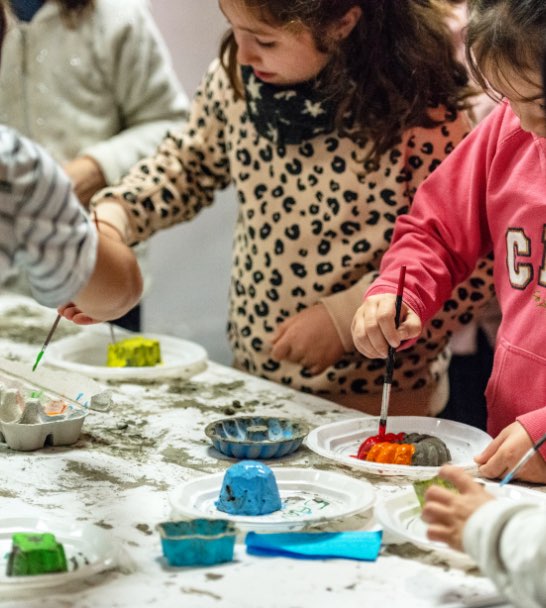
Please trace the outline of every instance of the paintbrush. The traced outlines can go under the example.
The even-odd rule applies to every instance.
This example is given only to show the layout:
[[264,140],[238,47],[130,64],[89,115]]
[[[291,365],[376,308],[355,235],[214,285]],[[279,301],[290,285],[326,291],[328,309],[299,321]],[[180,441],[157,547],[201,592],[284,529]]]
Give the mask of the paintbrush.
[[48,334],[40,351],[37,356],[36,360],[31,371],[35,371],[40,361],[44,354],[45,350],[50,342],[53,335],[61,318],[61,315],[57,315],[57,316]]
[[[379,427],[379,437],[384,437],[386,429],[387,419],[395,360],[395,349],[389,345],[384,380],[380,414]],[[400,322],[400,317],[406,270],[405,264],[400,270],[395,305],[395,325],[398,329]]]
[[112,344],[115,344],[116,342],[113,325],[112,323],[109,323],[110,333]]
[[510,482],[518,472],[530,459],[540,448],[546,441],[546,432],[523,456],[508,474],[500,481],[499,486],[503,486]]

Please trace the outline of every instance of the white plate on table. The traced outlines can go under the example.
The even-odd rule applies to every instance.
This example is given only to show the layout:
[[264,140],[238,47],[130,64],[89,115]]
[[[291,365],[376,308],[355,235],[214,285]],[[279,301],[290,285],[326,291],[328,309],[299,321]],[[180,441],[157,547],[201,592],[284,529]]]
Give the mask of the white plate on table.
[[[436,475],[440,467],[399,465],[369,462],[355,458],[358,448],[366,438],[377,434],[379,421],[378,417],[361,417],[324,425],[315,429],[308,434],[305,443],[311,450],[331,460],[375,475],[392,476],[403,476],[409,479],[427,479]],[[451,452],[452,458],[451,463],[471,472],[477,471],[473,458],[482,451],[493,440],[488,434],[476,428],[461,423],[430,417],[393,416],[388,418],[387,432],[399,433],[403,432],[410,433],[414,432],[432,435],[444,441]]]
[[[385,530],[399,538],[410,542],[424,549],[432,549],[451,550],[446,544],[429,540],[426,535],[427,525],[421,518],[421,508],[414,490],[411,488],[406,491],[394,497],[378,501],[375,507],[375,514],[379,522]],[[478,480],[492,494],[497,498],[512,500],[516,502],[531,502],[541,504],[546,504],[546,494],[527,488],[511,485],[501,486],[497,483]]]
[[111,336],[108,328],[105,326],[87,331],[83,331],[78,335],[62,339],[49,345],[44,358],[50,366],[80,373],[89,377],[107,380],[155,379],[174,377],[179,378],[188,378],[206,369],[207,353],[203,347],[193,342],[178,338],[158,334],[134,333],[115,329],[116,340],[142,335],[147,338],[159,340],[163,364],[147,367],[106,367],[107,348],[111,341]]
[[174,517],[195,518],[224,519],[234,521],[239,528],[247,530],[260,530],[264,531],[296,529],[321,522],[341,519],[366,510],[372,506],[375,500],[375,491],[370,483],[352,478],[342,474],[301,468],[272,467],[277,483],[282,503],[282,509],[266,515],[256,516],[232,515],[218,510],[214,503],[218,500],[222,485],[224,473],[218,473],[192,480],[178,487],[171,495],[170,500]]
[[[102,529],[91,524],[74,524],[40,518],[6,518],[0,520],[0,594],[4,596],[12,592],[24,591],[65,585],[78,579],[82,579],[117,566],[117,547],[112,542],[112,537]],[[68,572],[26,576],[6,576],[6,570],[8,557],[12,547],[12,535],[19,532],[36,533],[53,533],[57,541],[61,543],[64,548],[68,566]]]

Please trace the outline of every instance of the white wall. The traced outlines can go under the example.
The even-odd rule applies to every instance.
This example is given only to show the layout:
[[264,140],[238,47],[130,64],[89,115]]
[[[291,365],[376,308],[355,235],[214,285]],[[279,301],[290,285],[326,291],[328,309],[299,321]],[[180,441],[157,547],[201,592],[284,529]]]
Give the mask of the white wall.
[[[218,194],[215,204],[192,221],[158,233],[150,241],[151,256],[149,261],[153,284],[143,303],[143,327],[145,331],[174,335],[198,342],[206,348],[211,360],[229,364],[231,358],[225,334],[227,315],[227,291],[229,282],[231,261],[231,244],[236,207],[235,193],[231,190]],[[151,0],[152,12],[169,48],[176,71],[187,93],[191,96],[210,62],[216,56],[220,38],[227,25],[215,0]]]

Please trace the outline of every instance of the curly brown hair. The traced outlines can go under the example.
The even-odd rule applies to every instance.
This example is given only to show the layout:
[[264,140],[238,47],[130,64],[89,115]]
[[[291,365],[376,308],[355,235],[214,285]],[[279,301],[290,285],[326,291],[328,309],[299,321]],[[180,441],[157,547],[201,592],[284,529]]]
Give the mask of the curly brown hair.
[[470,71],[480,86],[486,90],[491,97],[499,97],[491,88],[484,74],[484,67],[502,80],[507,80],[503,73],[505,67],[524,75],[529,71],[541,73],[543,58],[546,52],[546,2],[542,0],[473,0],[470,4],[471,9],[466,38],[466,50]]
[[[452,37],[446,22],[451,10],[445,1],[428,0],[236,0],[260,20],[275,27],[304,27],[310,29],[318,50],[329,53],[331,58],[320,79],[326,95],[339,99],[336,126],[341,136],[347,136],[359,143],[372,142],[371,158],[375,160],[399,142],[404,131],[417,126],[432,128],[440,123],[431,117],[430,108],[442,105],[452,114],[468,107],[467,99],[471,93],[466,69],[456,58]],[[228,29],[220,48],[220,58],[238,96],[243,95],[239,66],[236,61],[237,45],[233,31]],[[331,28],[354,6],[362,8],[362,16],[350,35],[340,43],[327,35]],[[348,125],[347,116],[349,109],[351,118]]]

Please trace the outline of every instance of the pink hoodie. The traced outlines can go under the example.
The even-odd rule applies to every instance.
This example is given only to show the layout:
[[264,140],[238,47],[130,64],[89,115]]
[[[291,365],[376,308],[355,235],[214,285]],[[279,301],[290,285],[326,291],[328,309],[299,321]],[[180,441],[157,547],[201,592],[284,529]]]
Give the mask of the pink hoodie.
[[[503,103],[475,129],[418,189],[410,214],[398,218],[392,244],[382,260],[380,276],[367,291],[366,296],[395,291],[400,265],[407,264],[404,300],[424,321],[430,319],[449,297],[453,288],[470,274],[479,258],[493,249],[495,260],[494,280],[503,318],[498,336],[493,372],[486,390],[488,409],[488,431],[494,436],[517,419],[525,428],[534,442],[546,431],[546,140],[524,131],[508,103]],[[546,445],[540,452],[546,459]]]

